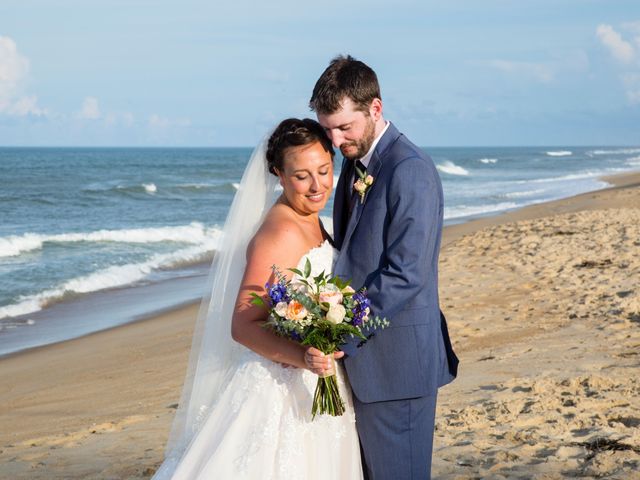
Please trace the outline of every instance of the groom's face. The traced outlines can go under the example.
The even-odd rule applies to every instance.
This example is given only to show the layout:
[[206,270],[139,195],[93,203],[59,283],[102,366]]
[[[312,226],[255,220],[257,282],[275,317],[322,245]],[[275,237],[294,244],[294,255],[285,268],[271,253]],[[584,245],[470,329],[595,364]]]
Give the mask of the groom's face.
[[365,112],[356,109],[356,106],[352,100],[346,97],[341,104],[342,109],[330,114],[317,114],[319,123],[323,126],[327,134],[336,148],[339,148],[344,157],[353,160],[361,158],[368,152],[375,138],[375,122],[370,112]]

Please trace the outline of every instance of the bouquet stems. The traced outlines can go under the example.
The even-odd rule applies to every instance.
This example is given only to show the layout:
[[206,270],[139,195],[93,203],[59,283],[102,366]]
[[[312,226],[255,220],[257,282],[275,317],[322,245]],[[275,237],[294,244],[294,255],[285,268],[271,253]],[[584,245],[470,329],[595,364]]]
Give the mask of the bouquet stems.
[[319,376],[314,394],[312,410],[312,420],[318,414],[327,414],[333,416],[341,416],[345,411],[345,407],[344,402],[340,394],[337,381],[335,359],[331,358],[333,368],[327,375]]

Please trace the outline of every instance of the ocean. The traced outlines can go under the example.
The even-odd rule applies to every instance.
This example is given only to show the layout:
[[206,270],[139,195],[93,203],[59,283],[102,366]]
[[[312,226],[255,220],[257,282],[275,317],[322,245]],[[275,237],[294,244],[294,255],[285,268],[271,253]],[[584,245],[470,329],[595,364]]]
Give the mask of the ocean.
[[[63,340],[126,323],[167,308],[196,300],[201,295],[205,277],[219,240],[227,212],[252,149],[248,148],[0,148],[0,355]],[[640,169],[640,147],[505,147],[425,148],[439,168],[445,195],[445,222],[450,224],[606,187],[600,176]],[[331,201],[322,217],[330,219]]]

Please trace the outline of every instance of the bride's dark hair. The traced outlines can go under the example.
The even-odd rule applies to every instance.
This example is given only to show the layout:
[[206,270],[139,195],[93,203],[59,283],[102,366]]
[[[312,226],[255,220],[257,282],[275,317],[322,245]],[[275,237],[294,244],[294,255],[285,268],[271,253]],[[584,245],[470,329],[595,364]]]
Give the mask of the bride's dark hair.
[[333,160],[335,154],[330,140],[327,136],[322,126],[314,120],[308,118],[302,119],[290,118],[282,121],[277,127],[269,139],[266,154],[269,172],[276,176],[278,171],[283,171],[284,152],[288,148],[298,146],[311,144],[317,142],[321,144],[325,151],[329,152]]

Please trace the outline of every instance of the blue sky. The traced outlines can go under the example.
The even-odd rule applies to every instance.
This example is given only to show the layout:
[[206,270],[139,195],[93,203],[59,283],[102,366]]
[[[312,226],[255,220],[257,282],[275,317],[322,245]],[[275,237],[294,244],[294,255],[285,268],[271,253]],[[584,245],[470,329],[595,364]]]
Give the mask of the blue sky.
[[639,0],[439,1],[385,1],[349,2],[329,0],[315,4],[288,0],[277,2],[248,1],[74,0],[3,0],[0,4],[0,145],[162,146],[252,146],[281,118],[314,115],[306,107],[313,85],[332,57],[347,52],[373,66],[381,83],[385,115],[418,145],[640,145],[640,4]]

